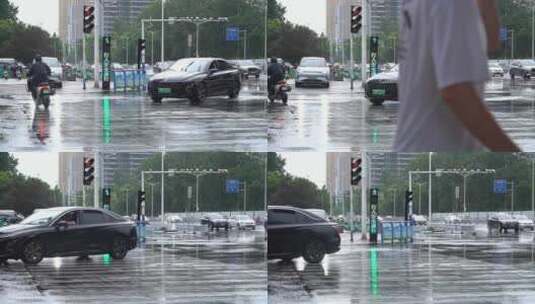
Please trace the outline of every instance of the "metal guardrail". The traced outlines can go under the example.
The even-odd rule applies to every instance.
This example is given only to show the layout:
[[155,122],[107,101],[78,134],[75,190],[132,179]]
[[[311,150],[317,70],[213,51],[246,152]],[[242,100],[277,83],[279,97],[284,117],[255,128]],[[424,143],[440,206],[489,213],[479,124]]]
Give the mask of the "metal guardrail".
[[111,72],[111,80],[112,78],[114,92],[122,89],[125,93],[129,90],[133,90],[142,91],[146,90],[148,82],[147,73],[143,70],[131,69],[133,70],[124,69],[126,70],[115,70]]
[[379,230],[381,242],[382,246],[384,244],[385,240],[389,240],[393,244],[395,241],[407,243],[412,242],[414,234],[414,227],[410,221],[383,221],[385,222],[380,222],[379,226]]

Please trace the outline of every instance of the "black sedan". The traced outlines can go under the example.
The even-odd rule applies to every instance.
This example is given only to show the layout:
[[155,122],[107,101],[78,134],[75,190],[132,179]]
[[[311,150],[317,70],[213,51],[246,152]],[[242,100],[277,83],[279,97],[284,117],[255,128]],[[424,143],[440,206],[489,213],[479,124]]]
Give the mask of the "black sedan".
[[222,215],[218,213],[214,213],[204,216],[201,220],[201,224],[203,225],[207,225],[210,231],[214,231],[214,227],[218,232],[220,228],[224,229],[227,231],[229,230],[231,226],[230,225],[229,220]]
[[0,227],[3,226],[9,225],[16,224],[23,220],[24,218],[22,215],[18,214],[13,210],[0,210]]
[[148,86],[148,92],[154,102],[159,103],[165,98],[188,98],[194,104],[201,104],[207,97],[214,96],[227,96],[232,99],[238,97],[241,87],[240,72],[236,67],[225,60],[216,58],[187,58],[179,60],[167,70],[161,73],[154,75],[150,80]]
[[35,212],[18,224],[0,228],[0,262],[10,259],[20,259],[27,264],[37,264],[45,257],[79,256],[84,257],[97,254],[110,254],[113,259],[123,259],[128,251],[136,247],[137,241],[136,228],[134,224],[109,211],[102,209],[67,207],[57,207],[59,208],[42,209]]
[[399,97],[398,96],[398,86],[399,70],[398,66],[396,66],[387,72],[380,73],[374,76],[367,80],[364,87],[365,91],[366,97],[372,104],[377,105],[381,105],[387,100],[397,101]]
[[340,237],[333,224],[314,214],[298,208],[282,206],[270,206],[268,209],[268,220],[266,226],[268,237],[268,259],[277,259],[290,260],[297,257],[302,257],[309,263],[320,263],[326,254],[334,253],[340,251]]
[[512,80],[514,80],[516,76],[521,77],[526,80],[532,79],[531,78],[534,74],[535,76],[535,61],[530,59],[527,59],[523,60],[518,60],[511,63],[509,71],[510,76]]

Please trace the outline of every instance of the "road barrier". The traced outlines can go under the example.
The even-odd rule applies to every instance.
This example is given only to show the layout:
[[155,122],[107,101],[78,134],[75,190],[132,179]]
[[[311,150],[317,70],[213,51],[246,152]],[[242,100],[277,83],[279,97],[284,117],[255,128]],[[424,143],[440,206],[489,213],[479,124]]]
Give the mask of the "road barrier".
[[384,244],[385,240],[388,241],[389,239],[392,244],[397,241],[398,242],[403,242],[405,243],[412,242],[414,233],[414,227],[410,221],[385,221],[379,223],[379,228],[381,244]]
[[129,90],[143,91],[146,89],[148,82],[147,73],[143,70],[138,70],[136,69],[128,70],[116,70],[112,71],[111,76],[114,92],[122,89],[125,93]]

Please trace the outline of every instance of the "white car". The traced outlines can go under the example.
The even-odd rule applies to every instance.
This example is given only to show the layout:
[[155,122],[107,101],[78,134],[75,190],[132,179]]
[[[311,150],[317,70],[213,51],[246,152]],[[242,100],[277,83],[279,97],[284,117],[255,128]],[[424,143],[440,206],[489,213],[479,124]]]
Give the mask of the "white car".
[[529,218],[525,215],[516,215],[512,217],[518,222],[520,230],[525,230],[530,229],[528,230],[534,231],[535,229],[534,221]]
[[498,62],[489,62],[489,72],[492,78],[493,77],[503,77],[505,73],[503,69],[499,64]]
[[303,57],[297,69],[297,76],[295,82],[296,87],[312,86],[316,86],[330,88],[330,69],[327,62],[325,58],[317,57]]
[[231,218],[231,224],[235,226],[240,230],[244,230],[249,229],[255,230],[256,228],[256,224],[255,222],[250,216],[246,215],[236,215]]
[[416,214],[414,214],[412,215],[412,219],[416,224],[417,225],[427,225],[427,218],[425,216]]

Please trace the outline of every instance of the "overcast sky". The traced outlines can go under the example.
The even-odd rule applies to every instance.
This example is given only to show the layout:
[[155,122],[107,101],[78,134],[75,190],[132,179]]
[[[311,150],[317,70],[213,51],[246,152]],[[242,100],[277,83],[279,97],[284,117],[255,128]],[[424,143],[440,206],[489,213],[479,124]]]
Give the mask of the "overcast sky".
[[326,0],[279,0],[287,9],[286,18],[290,21],[298,24],[305,25],[315,30],[318,34],[323,32],[324,34],[326,31]]
[[11,153],[18,161],[17,170],[24,175],[39,178],[50,185],[52,189],[58,184],[59,166],[59,157],[58,153],[38,152],[22,152],[20,153]]
[[287,153],[279,153],[282,158],[286,159],[286,171],[295,176],[306,178],[314,182],[321,189],[326,183],[326,153],[310,152],[289,152]]
[[18,18],[24,22],[33,25],[39,26],[43,28],[51,34],[58,31],[59,23],[59,0],[9,0],[19,8],[19,13]]
[[[19,19],[26,23],[39,26],[43,28],[51,34],[58,31],[59,26],[58,22],[59,16],[59,0],[9,0],[19,7]],[[308,26],[319,33],[326,31],[326,0],[279,0],[283,5],[287,7],[287,19],[294,23]]]

